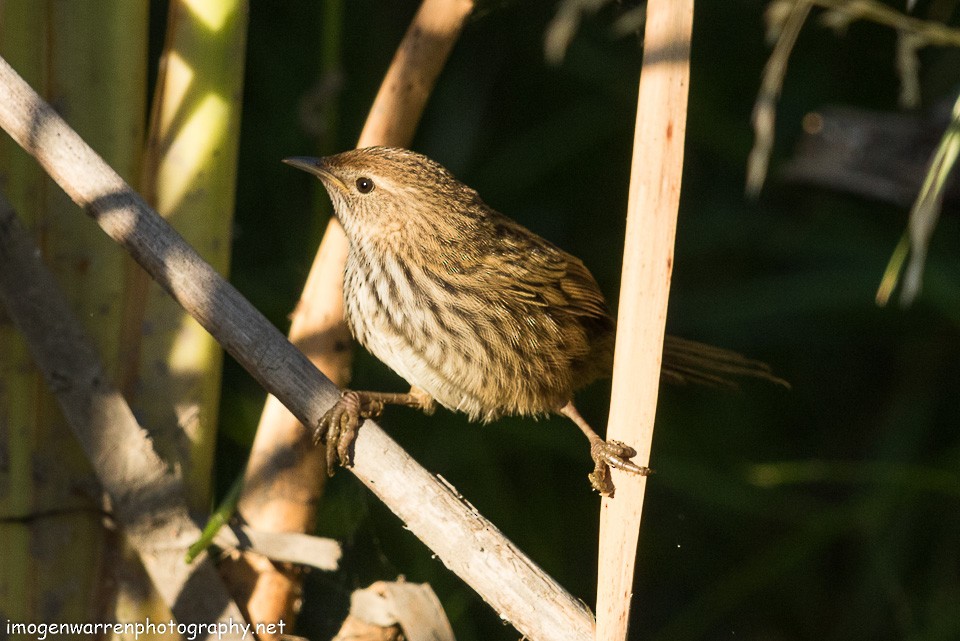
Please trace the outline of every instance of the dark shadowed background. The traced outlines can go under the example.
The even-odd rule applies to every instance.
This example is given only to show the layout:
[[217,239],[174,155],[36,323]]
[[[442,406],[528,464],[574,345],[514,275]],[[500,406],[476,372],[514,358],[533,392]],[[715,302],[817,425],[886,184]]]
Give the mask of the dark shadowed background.
[[[795,147],[804,114],[831,102],[894,112],[898,87],[894,66],[894,37],[888,29],[859,22],[839,36],[812,21],[805,26],[793,55],[778,113],[777,140],[769,183],[757,203],[744,198],[745,161],[752,142],[750,115],[766,56],[760,1],[701,2],[696,6],[686,163],[667,331],[734,349],[768,362],[793,390],[748,381],[739,391],[663,388],[641,537],[631,639],[960,639],[960,393],[960,229],[950,203],[934,238],[923,295],[911,309],[879,308],[872,303],[880,275],[905,225],[907,210],[813,187],[786,185],[778,172]],[[609,26],[634,3],[616,4],[585,20],[561,66],[545,64],[542,38],[554,11],[553,2],[484,2],[453,52],[413,144],[477,189],[488,203],[583,259],[616,307],[642,41],[637,36],[613,37]],[[333,153],[353,146],[388,63],[418,3],[410,1],[350,0],[339,28],[340,83],[323,72],[324,1],[252,2],[231,281],[285,331],[331,208],[317,182],[279,162],[285,156]],[[444,477],[574,595],[594,603],[599,499],[585,479],[591,466],[584,437],[565,420],[505,420],[476,426],[444,410],[431,417],[391,407],[381,424],[425,466]],[[345,614],[350,590],[399,575],[434,586],[461,641],[516,639],[518,635],[437,560],[349,473],[340,472],[329,486],[317,531],[344,540],[347,555],[340,573],[310,575],[299,630],[312,639],[330,638]],[[217,475],[221,494],[240,473],[263,402],[263,392],[231,361],[227,361]],[[921,79],[927,105],[950,94],[958,81],[956,52],[924,51]],[[404,390],[404,382],[358,348],[353,385],[359,389]],[[607,418],[608,381],[581,394],[580,409],[597,426]]]

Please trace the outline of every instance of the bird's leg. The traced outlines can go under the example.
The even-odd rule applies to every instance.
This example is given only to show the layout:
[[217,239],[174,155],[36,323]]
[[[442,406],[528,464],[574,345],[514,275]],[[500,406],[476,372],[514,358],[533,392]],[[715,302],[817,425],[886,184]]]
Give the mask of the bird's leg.
[[333,475],[337,458],[344,467],[352,465],[350,448],[355,439],[361,419],[380,417],[385,406],[389,404],[403,405],[419,409],[429,415],[436,410],[436,402],[426,392],[414,386],[409,393],[395,393],[343,390],[340,399],[319,420],[313,432],[314,445],[325,441],[326,449],[326,462],[328,474]]
[[558,411],[573,421],[590,441],[590,447],[591,455],[595,463],[595,469],[588,477],[593,487],[603,495],[612,497],[615,489],[610,476],[610,467],[624,471],[645,476],[653,473],[650,468],[638,465],[629,460],[637,454],[635,449],[619,441],[604,441],[590,426],[580,414],[571,401]]

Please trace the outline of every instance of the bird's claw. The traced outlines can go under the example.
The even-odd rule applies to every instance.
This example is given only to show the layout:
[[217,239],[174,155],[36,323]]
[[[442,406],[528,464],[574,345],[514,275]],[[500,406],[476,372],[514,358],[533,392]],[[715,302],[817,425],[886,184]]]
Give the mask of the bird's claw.
[[647,476],[653,472],[650,468],[633,463],[630,459],[638,454],[635,449],[619,441],[605,441],[598,439],[591,444],[591,455],[595,463],[595,470],[587,476],[593,487],[604,496],[613,497],[615,488],[610,476],[610,467],[623,471],[643,476]]
[[375,418],[381,415],[384,407],[383,402],[368,395],[350,390],[344,390],[336,404],[325,413],[318,422],[313,432],[313,441],[316,446],[324,441],[326,448],[326,464],[328,475],[332,476],[338,459],[341,465],[345,467],[352,465],[351,447],[356,437],[358,428],[362,419]]

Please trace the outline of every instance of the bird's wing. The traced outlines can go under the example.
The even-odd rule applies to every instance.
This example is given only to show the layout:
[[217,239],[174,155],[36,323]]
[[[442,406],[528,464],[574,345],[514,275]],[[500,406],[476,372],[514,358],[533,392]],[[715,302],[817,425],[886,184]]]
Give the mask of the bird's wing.
[[596,281],[581,260],[559,248],[513,221],[505,218],[499,218],[494,221],[493,237],[488,249],[479,256],[489,276],[488,284],[532,305],[557,308],[579,317],[603,319],[610,317],[604,297]]

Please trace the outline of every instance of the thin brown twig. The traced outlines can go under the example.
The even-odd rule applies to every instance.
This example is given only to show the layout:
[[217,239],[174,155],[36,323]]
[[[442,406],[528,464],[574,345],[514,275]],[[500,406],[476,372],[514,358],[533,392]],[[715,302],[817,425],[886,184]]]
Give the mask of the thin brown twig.
[[746,192],[749,197],[756,198],[764,184],[774,143],[774,131],[776,112],[776,105],[779,98],[790,54],[795,44],[800,31],[808,16],[812,5],[809,0],[800,0],[793,5],[780,26],[776,43],[763,72],[761,85],[754,108],[752,117],[755,133],[755,141],[747,160]]
[[865,20],[911,34],[915,37],[918,46],[960,46],[960,30],[952,28],[937,20],[926,20],[909,16],[875,0],[809,0],[813,4],[830,9],[823,17],[823,23],[833,28],[844,28],[854,21]]

